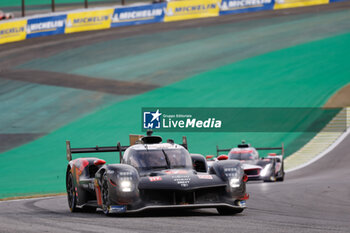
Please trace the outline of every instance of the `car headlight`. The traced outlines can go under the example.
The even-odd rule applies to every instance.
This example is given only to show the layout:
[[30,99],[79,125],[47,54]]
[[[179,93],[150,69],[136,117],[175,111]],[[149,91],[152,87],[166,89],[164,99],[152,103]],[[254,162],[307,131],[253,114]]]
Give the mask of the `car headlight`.
[[238,178],[231,178],[229,183],[232,188],[236,188],[240,186],[240,179]]
[[121,181],[120,185],[121,191],[126,192],[131,192],[132,190],[132,185],[131,181],[127,180],[123,180],[125,181]]
[[269,164],[265,166],[262,170],[260,174],[262,177],[263,175],[263,177],[268,175],[272,165],[270,164]]

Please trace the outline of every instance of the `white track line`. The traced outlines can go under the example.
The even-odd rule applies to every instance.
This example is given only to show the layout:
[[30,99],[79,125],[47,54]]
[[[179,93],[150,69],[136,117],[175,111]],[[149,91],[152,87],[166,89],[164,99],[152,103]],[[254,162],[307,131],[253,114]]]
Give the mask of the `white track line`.
[[325,150],[318,155],[317,156],[306,163],[291,169],[284,171],[287,173],[295,171],[303,168],[315,162],[324,156],[331,151],[341,143],[350,133],[350,128],[348,128],[334,143]]

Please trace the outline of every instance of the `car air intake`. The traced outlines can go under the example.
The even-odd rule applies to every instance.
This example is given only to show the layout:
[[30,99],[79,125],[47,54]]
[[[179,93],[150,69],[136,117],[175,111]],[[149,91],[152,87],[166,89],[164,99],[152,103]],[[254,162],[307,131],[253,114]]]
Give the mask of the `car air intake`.
[[260,173],[260,169],[248,169],[250,170],[245,170],[245,174],[248,176],[259,175]]
[[190,191],[168,190],[146,190],[148,189],[141,190],[141,196],[144,202],[161,205],[175,205],[192,204],[196,204],[212,202],[219,202],[221,197],[225,191],[225,187],[216,187],[214,188],[198,189],[194,191]]

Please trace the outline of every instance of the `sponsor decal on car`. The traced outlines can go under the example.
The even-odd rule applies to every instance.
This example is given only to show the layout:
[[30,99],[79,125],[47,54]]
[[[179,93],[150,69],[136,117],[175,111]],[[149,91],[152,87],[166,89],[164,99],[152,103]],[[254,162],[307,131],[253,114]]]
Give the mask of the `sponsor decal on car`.
[[206,175],[197,175],[199,179],[211,179],[212,180],[213,179],[212,175],[208,175],[204,174]]
[[244,200],[242,200],[238,202],[238,205],[242,207],[246,207],[246,201]]
[[152,182],[157,181],[161,181],[162,179],[162,177],[158,176],[152,176],[154,177],[149,177],[149,180]]
[[126,212],[126,206],[124,205],[116,206],[112,205],[114,206],[110,206],[109,209],[109,213],[122,213]]
[[186,170],[168,170],[166,171],[165,172],[165,173],[170,174],[188,174],[188,171]]
[[174,175],[176,176],[172,176],[173,180],[182,187],[188,187],[190,182],[191,178],[190,176],[178,175]]

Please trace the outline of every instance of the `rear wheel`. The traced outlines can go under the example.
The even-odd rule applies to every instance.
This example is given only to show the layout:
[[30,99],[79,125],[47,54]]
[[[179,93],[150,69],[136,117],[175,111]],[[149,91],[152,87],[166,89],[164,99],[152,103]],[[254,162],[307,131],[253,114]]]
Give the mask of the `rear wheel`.
[[102,201],[102,209],[104,213],[104,214],[109,215],[109,194],[108,179],[106,173],[103,175],[101,191]]
[[73,176],[71,172],[69,172],[67,179],[66,187],[67,191],[68,204],[71,212],[76,212],[77,210],[77,206],[76,208],[77,203],[76,192],[75,187],[73,181]]
[[220,215],[232,215],[237,214],[243,212],[244,209],[237,209],[222,207],[218,207],[217,210]]

